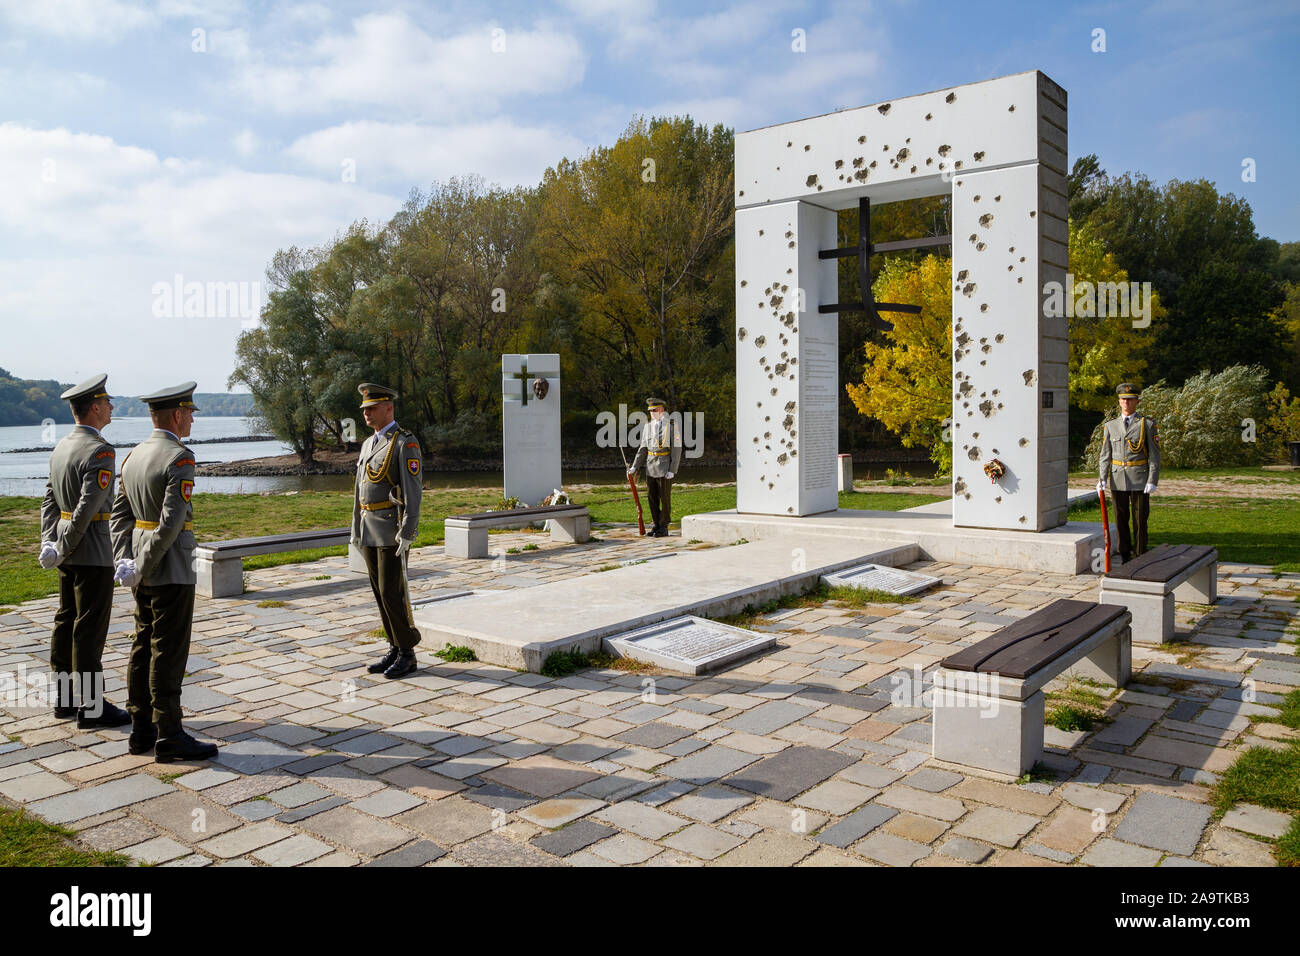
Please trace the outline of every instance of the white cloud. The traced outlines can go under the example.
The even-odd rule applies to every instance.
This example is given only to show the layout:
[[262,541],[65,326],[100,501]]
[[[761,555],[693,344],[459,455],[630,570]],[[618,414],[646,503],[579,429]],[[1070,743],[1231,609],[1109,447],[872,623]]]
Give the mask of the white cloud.
[[166,122],[173,129],[179,131],[192,129],[206,124],[209,118],[206,114],[197,111],[177,110],[170,110],[165,115]]
[[354,20],[348,32],[327,34],[316,39],[305,52],[282,46],[253,52],[243,58],[233,82],[234,89],[255,102],[283,113],[317,113],[348,106],[392,107],[407,115],[481,114],[506,97],[558,93],[574,87],[583,78],[586,58],[576,38],[542,25],[530,30],[505,30],[503,52],[492,52],[493,26],[488,23],[443,36],[428,33],[402,13],[369,14]]
[[245,128],[238,133],[232,140],[233,147],[240,156],[246,158],[250,157],[257,152],[260,147],[260,140],[251,129]]
[[114,40],[125,34],[158,22],[155,12],[137,4],[114,0],[0,0],[0,16],[15,26],[65,39],[88,40]]
[[410,123],[394,124],[369,121],[351,122],[320,130],[296,139],[285,151],[288,156],[310,168],[337,174],[343,159],[355,160],[359,181],[399,180],[409,186],[420,186],[456,175],[477,173],[489,182],[505,185],[536,185],[545,169],[566,155],[573,157],[586,150],[582,141],[559,130],[516,125],[505,118],[449,127]]

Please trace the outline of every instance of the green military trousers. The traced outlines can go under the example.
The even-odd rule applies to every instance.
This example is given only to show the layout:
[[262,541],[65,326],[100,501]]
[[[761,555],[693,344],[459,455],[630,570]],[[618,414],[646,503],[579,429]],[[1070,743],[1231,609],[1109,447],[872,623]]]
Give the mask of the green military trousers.
[[81,705],[93,710],[95,704],[89,697],[102,695],[102,656],[111,614],[113,591],[113,568],[93,565],[62,565],[58,567],[59,585],[59,606],[55,616],[51,640],[50,663],[58,691],[57,702],[60,707],[74,707],[73,688],[80,688]]
[[667,535],[671,521],[671,502],[672,480],[665,477],[646,476],[648,492],[649,505],[655,530]]
[[167,738],[182,732],[181,692],[190,646],[195,594],[195,585],[172,584],[157,586],[138,585],[135,589],[136,604],[136,631],[128,663],[128,709],[135,723],[143,723],[147,715],[158,726],[159,737]]
[[384,630],[389,642],[404,652],[413,649],[420,641],[421,637],[414,625],[408,593],[405,563],[396,553],[396,547],[379,547],[361,546],[370,582],[379,610]]

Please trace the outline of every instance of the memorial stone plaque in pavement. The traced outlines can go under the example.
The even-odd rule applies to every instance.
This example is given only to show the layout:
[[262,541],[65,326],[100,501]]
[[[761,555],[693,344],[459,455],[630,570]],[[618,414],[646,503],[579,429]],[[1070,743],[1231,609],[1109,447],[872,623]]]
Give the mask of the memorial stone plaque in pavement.
[[666,669],[696,675],[774,645],[777,638],[775,634],[763,634],[692,616],[684,616],[606,638],[606,642],[617,654],[657,665]]
[[843,586],[883,591],[899,595],[910,595],[927,589],[942,582],[938,578],[876,564],[864,564],[822,576],[822,581],[830,586]]

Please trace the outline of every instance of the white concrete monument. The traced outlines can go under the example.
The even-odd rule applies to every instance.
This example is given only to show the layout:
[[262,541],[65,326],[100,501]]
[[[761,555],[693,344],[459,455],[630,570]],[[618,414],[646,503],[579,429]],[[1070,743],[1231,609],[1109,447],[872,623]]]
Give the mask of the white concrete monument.
[[737,454],[738,511],[743,514],[802,516],[834,511],[837,506],[838,315],[818,310],[839,300],[836,259],[818,255],[836,248],[836,211],[857,206],[861,199],[879,203],[952,194],[954,413],[953,526],[1042,532],[1065,524],[1067,505],[1067,320],[1044,314],[1044,283],[1064,282],[1067,258],[1066,197],[1067,129],[1066,92],[1040,72],[1034,71],[745,132],[736,136]]
[[502,354],[504,493],[506,497],[517,497],[527,505],[537,505],[555,489],[561,487],[560,380],[560,362],[558,353]]

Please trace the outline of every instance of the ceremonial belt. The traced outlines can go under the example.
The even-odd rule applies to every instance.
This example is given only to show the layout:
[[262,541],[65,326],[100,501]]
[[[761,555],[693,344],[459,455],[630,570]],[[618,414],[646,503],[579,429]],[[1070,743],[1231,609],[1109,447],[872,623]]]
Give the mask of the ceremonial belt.
[[1146,465],[1149,461],[1146,459],[1126,462],[1112,459],[1112,466],[1122,466],[1124,467]]
[[651,451],[650,455],[654,457],[666,457],[670,455],[670,451],[665,450],[663,451]]
[[383,501],[385,502],[367,503],[360,503],[360,509],[368,511],[377,511],[384,510],[396,507],[392,501]]
[[[111,517],[111,512],[101,512],[96,514],[89,520],[94,521],[109,520]],[[61,511],[61,518],[67,520],[71,520],[73,516],[73,512]]]
[[[159,522],[153,521],[137,520],[134,527],[141,530],[156,530],[159,526]],[[183,530],[193,531],[193,521],[186,521],[183,526]]]

